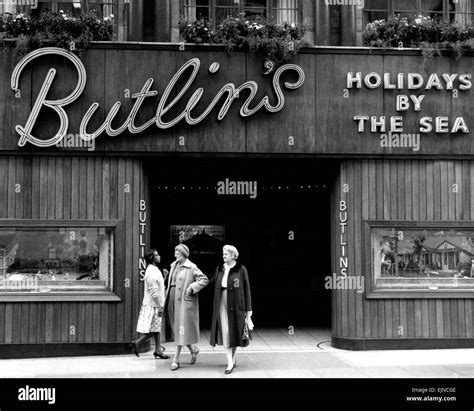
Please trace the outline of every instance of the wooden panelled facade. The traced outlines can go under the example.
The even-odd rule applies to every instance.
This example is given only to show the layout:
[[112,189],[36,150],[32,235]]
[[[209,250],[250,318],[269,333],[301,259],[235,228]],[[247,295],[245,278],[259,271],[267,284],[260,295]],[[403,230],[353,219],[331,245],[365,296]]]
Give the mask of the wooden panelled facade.
[[[0,219],[70,221],[72,226],[77,221],[89,221],[118,220],[121,225],[120,235],[116,235],[114,262],[114,293],[118,296],[117,301],[94,301],[89,296],[67,297],[46,300],[38,296],[36,301],[22,301],[17,297],[11,297],[11,301],[0,301],[0,352],[2,356],[67,355],[72,351],[76,353],[121,353],[134,334],[141,298],[138,273],[139,233],[138,217],[140,200],[148,198],[144,190],[144,178],[140,159],[117,157],[52,156],[0,156],[0,215]],[[130,287],[125,287],[126,279],[130,279]],[[19,193],[15,189],[18,183],[20,188]]]
[[[470,228],[474,219],[474,161],[424,160],[364,160],[359,161],[347,161],[342,164],[338,185],[334,190],[332,198],[334,214],[332,221],[333,267],[337,268],[341,254],[338,245],[340,230],[337,212],[340,200],[347,202],[347,212],[348,276],[365,276],[366,283],[371,274],[368,262],[366,234],[363,229],[367,220],[392,221],[414,221],[465,221]],[[333,342],[336,346],[355,349],[386,348],[419,348],[472,347],[474,342],[473,317],[474,304],[472,298],[459,297],[453,292],[450,297],[437,297],[435,292],[424,296],[407,294],[402,298],[367,298],[367,288],[363,294],[353,290],[333,290],[332,309],[332,324]],[[459,189],[453,190],[455,183]]]
[[[247,118],[238,116],[243,99],[234,102],[223,120],[216,121],[219,105],[198,125],[190,126],[181,122],[173,128],[161,129],[153,126],[136,135],[126,131],[116,137],[98,136],[94,151],[60,148],[19,147],[15,124],[24,125],[50,66],[54,64],[59,69],[49,96],[56,99],[71,91],[77,76],[70,65],[54,59],[44,59],[26,68],[21,81],[22,98],[15,98],[10,87],[10,77],[16,62],[11,51],[5,51],[0,64],[0,220],[83,221],[116,221],[119,228],[115,239],[113,300],[94,300],[78,297],[49,300],[40,296],[35,300],[9,298],[0,302],[0,357],[67,354],[125,352],[125,343],[134,338],[142,292],[139,277],[139,204],[150,196],[149,178],[159,182],[160,158],[195,156],[212,159],[216,155],[239,157],[264,157],[328,159],[340,165],[339,177],[332,188],[332,264],[336,272],[340,255],[339,201],[345,200],[348,208],[347,240],[349,274],[368,278],[365,221],[474,221],[474,163],[467,158],[473,151],[472,133],[449,135],[423,134],[420,151],[380,147],[379,135],[366,131],[359,134],[352,116],[363,114],[389,117],[396,114],[394,103],[397,90],[351,90],[347,99],[344,95],[347,72],[410,73],[420,69],[420,51],[371,51],[360,49],[313,48],[305,51],[295,61],[305,72],[305,84],[297,90],[283,89],[286,106],[278,113],[259,112]],[[137,124],[143,124],[155,114],[159,99],[171,78],[184,63],[195,57],[200,58],[201,68],[192,86],[171,111],[171,119],[183,110],[191,95],[199,86],[204,88],[203,98],[196,107],[196,113],[201,113],[225,84],[232,82],[237,87],[246,81],[255,81],[259,86],[252,108],[266,95],[274,103],[271,76],[263,76],[263,60],[238,52],[229,55],[219,46],[190,46],[181,52],[178,44],[152,45],[116,43],[95,45],[80,56],[87,70],[87,85],[81,97],[66,109],[70,121],[68,133],[77,133],[81,118],[94,101],[101,105],[90,126],[91,131],[99,126],[116,100],[123,103],[113,127],[118,127],[127,117],[134,103],[126,94],[139,92],[148,78],[154,78],[153,88],[159,96],[147,98],[137,118]],[[333,346],[352,349],[391,348],[474,347],[473,322],[473,296],[415,296],[375,298],[355,290],[332,290],[332,324]],[[464,116],[472,129],[473,107],[472,90],[463,91],[457,100],[446,90],[427,90],[422,115]],[[465,73],[473,68],[473,56],[469,55],[458,61],[442,58],[433,60],[430,71],[438,73]],[[57,114],[44,111],[34,133],[47,139],[57,130]],[[144,160],[156,162],[156,175],[146,176]],[[417,124],[419,113],[405,113],[408,128]],[[209,66],[218,61],[221,69],[210,77]],[[287,73],[281,81],[295,81],[296,73]],[[449,188],[458,183],[457,194]]]

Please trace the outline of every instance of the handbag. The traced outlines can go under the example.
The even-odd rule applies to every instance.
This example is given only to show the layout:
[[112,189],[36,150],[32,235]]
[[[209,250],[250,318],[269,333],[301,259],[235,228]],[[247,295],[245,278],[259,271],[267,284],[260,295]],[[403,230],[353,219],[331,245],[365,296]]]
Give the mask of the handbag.
[[253,330],[253,323],[249,315],[246,315],[244,325],[242,337],[242,346],[246,348],[249,344],[251,339],[252,339],[251,334],[251,330]]
[[244,325],[242,337],[242,347],[246,347],[249,345],[251,337],[250,331],[246,322]]

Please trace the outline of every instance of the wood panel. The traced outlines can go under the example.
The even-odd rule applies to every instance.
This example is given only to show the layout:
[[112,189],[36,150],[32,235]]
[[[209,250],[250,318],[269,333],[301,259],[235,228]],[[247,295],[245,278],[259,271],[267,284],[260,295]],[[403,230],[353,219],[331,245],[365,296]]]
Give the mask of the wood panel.
[[76,309],[77,313],[76,318],[77,323],[76,326],[76,335],[77,333],[76,341],[79,342],[85,342],[86,338],[85,337],[86,331],[85,333],[86,325],[86,304],[77,304],[77,308]]
[[76,303],[69,303],[69,316],[68,321],[69,327],[73,328],[69,330],[68,337],[67,341],[73,343],[77,342],[78,329],[77,316],[77,310],[78,304]]
[[[55,193],[55,199],[54,203],[55,207],[55,211],[54,218],[59,219],[63,218],[63,212],[64,214],[63,205],[63,194],[65,190],[64,185],[64,174],[59,172],[56,176]],[[56,169],[63,170],[64,168],[64,158],[59,156],[56,160]]]
[[[362,187],[368,187],[368,190],[362,190],[361,200],[362,214],[361,224],[363,224],[364,220],[371,219],[374,214],[374,204],[368,200],[373,196],[374,196],[373,191],[375,187],[374,176],[370,172],[374,168],[370,166],[372,161],[362,161],[362,176],[361,183]],[[364,294],[360,295],[362,311],[361,315],[363,319],[362,330],[363,328],[363,334],[359,337],[365,337],[370,336],[370,308],[369,304],[366,304],[364,300]],[[363,286],[367,286],[366,282]],[[365,263],[364,259],[362,263]],[[363,273],[359,274],[363,276]]]
[[[205,119],[195,126],[188,125],[185,121],[181,121],[172,131],[175,138],[177,152],[245,152],[247,148],[247,126],[253,130],[250,146],[256,146],[260,138],[264,140],[271,134],[271,130],[266,130],[258,135],[258,131],[262,131],[261,127],[267,117],[275,118],[271,115],[259,117],[255,115],[250,117],[251,121],[247,121],[239,115],[239,110],[248,97],[249,91],[242,91],[237,99],[236,98],[222,121],[217,120],[217,116],[227,97],[227,92],[219,101]],[[260,84],[264,79],[258,69],[258,65],[253,61],[248,65],[257,67],[257,73],[247,68],[247,59],[245,53],[238,53],[234,56],[217,52],[199,53],[200,69],[193,84],[176,105],[174,115],[178,114],[184,111],[191,96],[200,86],[203,90],[203,95],[199,102],[191,112],[193,118],[199,117],[210,105],[223,86],[231,81],[237,88],[247,80],[253,80]],[[176,53],[175,71],[179,70],[191,57],[188,53]],[[209,67],[214,63],[219,63],[219,70],[215,73],[210,74]],[[261,100],[263,91],[260,89],[251,107],[253,107]],[[167,130],[159,130],[159,134]],[[180,139],[184,136],[184,144]]]
[[48,303],[44,305],[46,305],[45,312],[45,319],[44,342],[49,343],[54,341],[53,337],[53,333],[57,328],[57,324],[54,323],[53,318],[53,306],[55,306],[51,303]]
[[[136,160],[131,160],[130,163],[131,170],[133,174],[130,178],[132,186],[130,195],[131,197],[131,201],[137,203],[132,205],[128,219],[131,220],[131,225],[132,243],[139,245],[140,241],[139,235],[140,231],[139,220],[133,211],[136,206],[139,206],[141,200],[143,199],[141,188],[141,181],[143,180],[143,176],[136,166]],[[134,280],[132,285],[133,295],[131,307],[132,311],[132,328],[129,332],[134,333],[136,328],[136,324],[135,319],[138,319],[142,298],[142,293],[143,283],[140,279],[138,270],[134,270],[132,274]],[[132,258],[131,265],[137,267],[140,255],[138,246],[132,248],[131,253]]]
[[46,321],[46,304],[42,303],[31,303],[32,308],[37,310],[38,319],[37,323],[31,323],[30,321],[31,327],[30,336],[34,336],[35,338],[33,342],[37,343],[41,343],[45,341]]
[[[316,135],[319,128],[317,121],[320,106],[316,99],[315,87],[316,83],[316,66],[314,56],[301,55],[293,62],[301,66],[305,73],[305,82],[299,89],[293,90],[285,89],[284,82],[296,83],[298,76],[295,72],[289,71],[282,76],[280,83],[285,100],[284,108],[278,113],[270,113],[263,109],[248,118],[247,123],[247,151],[251,153],[313,153],[316,149]],[[255,81],[258,85],[259,89],[251,108],[260,102],[263,97],[268,96],[270,103],[274,105],[276,100],[272,88],[273,74],[263,77],[264,67],[264,59],[254,56],[247,58],[246,72],[248,81]],[[232,113],[232,122],[237,121]],[[294,144],[289,141],[292,136]],[[223,121],[229,123],[229,118]],[[245,97],[249,94],[245,93]]]
[[437,322],[436,301],[432,299],[431,298],[428,302],[429,311],[428,318],[429,323],[428,324],[428,337],[431,338],[436,338],[437,336]]
[[465,309],[465,300],[459,299],[461,300],[456,301],[458,306],[457,308],[458,314],[458,333],[460,338],[465,338],[466,336],[466,322]]
[[12,308],[12,324],[14,324],[12,331],[12,341],[21,341],[20,338],[20,332],[22,327],[21,320],[20,309],[21,311],[21,305],[17,304],[14,304]]
[[20,331],[20,342],[24,344],[28,343],[29,331],[29,304],[24,304],[20,306],[21,311],[20,312],[20,322],[21,326]]
[[79,182],[78,189],[79,187],[78,200],[78,215],[79,219],[87,219],[87,189],[88,191],[87,182],[87,163],[88,159],[85,157],[79,157],[79,169],[77,170],[78,174]]
[[13,54],[13,47],[11,51],[4,50],[0,47],[2,58],[2,64],[0,64],[0,149],[5,150],[17,150],[19,137],[15,130],[15,125],[19,124],[24,126],[32,106],[31,100],[32,72],[31,67],[26,67],[23,71],[19,84],[20,92],[20,98],[16,98],[14,93],[10,85],[12,71],[14,66],[17,62]]
[[[126,332],[126,327],[125,322],[130,323],[125,319],[126,315],[126,307],[130,302],[131,298],[130,297],[131,291],[130,287],[125,287],[124,284],[125,279],[129,279],[131,284],[131,272],[126,272],[122,280],[118,280],[116,284],[117,290],[121,290],[121,295],[123,295],[123,300],[124,304],[119,307],[118,334],[117,339],[123,340]],[[121,167],[117,167],[117,195],[118,219],[125,219],[126,209],[124,188],[126,181],[126,174],[125,164]],[[118,254],[123,255],[122,260],[127,262],[127,254],[124,241],[117,242]]]
[[[7,330],[6,329],[6,315],[5,310],[6,312],[6,305],[4,304],[0,304],[0,330]],[[5,331],[4,332],[0,332],[0,344],[1,344],[5,343]]]
[[[452,98],[451,103],[451,110],[452,116],[460,116],[464,118],[466,122],[469,122],[468,126],[470,133],[466,136],[472,136],[472,121],[469,120],[474,112],[474,103],[473,92],[472,88],[467,90],[457,90],[458,96],[457,98]],[[474,142],[472,138],[465,138],[464,135],[456,135],[451,144],[451,149],[455,148],[458,152],[465,153],[471,153],[474,148]],[[456,61],[455,59],[450,60],[450,73],[472,73],[473,62],[462,58]]]
[[13,324],[13,314],[12,316],[13,310],[13,304],[9,303],[8,303],[6,304],[5,305],[5,315],[4,342],[8,344],[13,342],[12,336]]
[[[175,73],[176,64],[175,59],[175,52],[165,51],[156,51],[152,53],[142,50],[114,50],[110,49],[105,51],[105,79],[104,84],[108,85],[104,91],[105,99],[101,104],[103,112],[97,116],[102,124],[115,102],[121,102],[121,108],[112,123],[114,129],[120,127],[126,120],[136,100],[130,96],[141,91],[146,81],[150,78],[154,80],[151,90],[158,91],[158,95],[147,97],[138,112],[135,123],[136,128],[143,125],[155,116],[158,107],[158,103],[162,96],[165,88]],[[160,129],[153,123],[148,129],[139,134],[132,134],[127,131],[116,137],[110,137],[104,133],[96,140],[101,140],[105,151],[128,152],[134,152],[144,153],[153,151],[158,152],[175,152],[174,131],[171,129]],[[168,115],[164,118],[168,121],[175,117]],[[172,109],[173,115],[176,110]],[[188,59],[192,57],[188,55]]]
[[92,302],[93,309],[92,307],[93,312],[92,333],[92,342],[96,342],[96,343],[100,342],[101,330],[101,303],[95,302],[93,304]]
[[[465,303],[465,317],[464,321],[466,326],[466,336],[467,338],[471,338],[473,337],[473,333],[472,312],[472,301],[470,300],[466,300]],[[460,318],[460,321],[462,321],[462,318]]]
[[407,300],[400,300],[400,325],[399,332],[402,338],[408,338],[408,326],[407,305]]
[[57,309],[60,310],[60,322],[61,326],[60,337],[60,342],[64,343],[69,341],[69,336],[71,331],[70,314],[70,308],[71,304],[69,303],[60,303],[62,304],[57,304]]
[[101,303],[100,306],[100,319],[101,323],[100,328],[100,342],[108,342],[109,314],[108,316],[109,304],[105,303]]
[[[362,226],[366,220],[410,220],[414,221],[427,220],[457,221],[470,220],[474,214],[472,207],[474,168],[474,161],[422,160],[353,160],[342,162],[338,187],[348,182],[352,190],[347,196],[348,205],[349,263],[352,273],[364,273],[367,279],[370,273],[365,272],[364,256],[371,255],[365,252],[366,240]],[[360,298],[355,290],[338,290],[332,293],[336,299],[333,312],[334,336],[350,338],[377,338],[388,339],[399,338],[418,339],[441,338],[473,338],[473,308],[472,299],[466,298],[386,298],[368,299],[365,294]],[[339,236],[338,227],[337,204],[334,203],[332,235]],[[334,247],[332,260],[336,270],[340,253],[337,241],[331,241]]]
[[[138,218],[136,217],[134,222],[132,211],[134,205],[132,195],[134,187],[133,174],[133,167],[132,160],[126,159],[125,163],[123,179],[123,185],[119,185],[119,187],[125,187],[121,190],[123,195],[122,200],[124,204],[123,212],[126,230],[129,234],[131,239],[133,239],[133,229],[137,224]],[[124,316],[124,335],[132,335],[133,319],[133,312],[132,307],[135,288],[138,284],[136,282],[136,270],[130,270],[131,281],[130,282],[131,286],[125,289],[129,291],[125,295],[126,297],[124,307],[125,311]],[[132,267],[137,265],[133,259],[133,251],[127,248],[127,252],[125,254],[125,266]]]
[[[369,163],[369,199],[380,198],[380,192],[381,186],[377,183],[381,183],[382,177],[375,174],[375,163],[372,159]],[[366,307],[365,314],[367,318],[364,329],[365,329],[364,337],[369,337],[375,334],[373,330],[373,326],[376,320],[377,311],[376,311],[377,301],[371,301],[367,304],[367,302],[363,305]],[[369,201],[369,219],[376,219],[378,214],[380,216],[380,202],[373,201]]]
[[[343,290],[347,308],[347,317],[346,321],[347,325],[347,335],[355,335],[355,330],[356,318],[355,301],[356,293],[348,292],[347,290]],[[353,261],[355,263],[355,258],[356,245],[355,240],[357,229],[356,230],[357,224],[356,217],[354,214],[354,219],[347,225],[347,229],[345,237],[347,245],[347,256],[349,261]],[[360,176],[358,174],[358,165],[356,162],[353,167],[354,172],[349,174],[347,180],[346,180],[349,186],[349,195],[346,197],[348,206],[356,207],[357,195],[355,180],[360,180]],[[356,275],[355,265],[348,267],[348,275]],[[350,244],[354,244],[351,248]]]
[[15,202],[15,190],[13,189],[17,181],[16,176],[16,166],[14,158],[8,158],[8,192],[7,190],[8,201],[7,208],[8,206],[8,218],[15,218],[15,209],[16,211]]
[[[365,262],[363,258],[363,244],[357,239],[361,238],[363,230],[363,217],[364,211],[362,205],[362,189],[360,184],[354,184],[354,203],[357,209],[362,209],[362,215],[357,213],[354,217],[354,235],[352,240],[354,245],[354,256],[355,264],[354,268],[359,266],[363,266]],[[355,334],[359,337],[363,337],[363,322],[355,320],[363,315],[363,296],[362,292],[357,292],[354,297],[355,297],[354,324]],[[355,178],[356,181],[361,181],[363,177],[363,168],[364,164],[359,163],[358,166]],[[352,275],[362,276],[363,274],[354,269]]]
[[90,344],[93,340],[93,327],[94,323],[93,310],[93,304],[92,302],[89,302],[85,303],[85,316],[86,320],[85,327],[85,342]]
[[[81,58],[87,70],[87,80],[85,88],[80,98],[73,105],[74,109],[68,109],[69,121],[69,133],[75,134],[79,134],[79,126],[84,114],[93,102],[101,103],[95,115],[91,120],[86,132],[92,133],[102,124],[106,111],[111,107],[107,107],[103,104],[105,100],[105,96],[109,88],[105,61],[107,50],[93,49],[89,49],[86,53],[82,53]],[[105,148],[105,139],[102,137],[98,137],[88,146],[72,149],[79,153],[85,153],[93,148],[95,152],[107,151]],[[58,151],[71,151],[71,148],[58,148]],[[77,78],[74,73],[73,78]]]
[[[131,340],[135,335],[135,328],[141,302],[140,286],[138,276],[139,237],[138,224],[139,200],[148,189],[143,182],[144,176],[140,160],[110,157],[0,156],[0,188],[4,194],[0,198],[0,218],[63,220],[78,219],[97,220],[122,218],[125,223],[115,235],[115,260],[114,291],[124,300],[117,302],[0,302],[0,343],[26,343],[121,342]],[[128,290],[123,286],[126,275],[131,279],[131,286]],[[125,190],[125,184],[130,184],[130,190]],[[16,191],[16,184],[20,184],[20,191]]]
[[[353,118],[358,115],[383,116],[383,89],[370,90],[353,88],[349,89],[347,99],[344,92],[347,84],[347,73],[354,73],[360,72],[364,75],[371,72],[383,73],[383,56],[373,56],[369,59],[364,56],[346,56],[333,54],[335,55],[321,55],[316,57],[316,98],[318,135],[316,139],[325,143],[325,153],[355,152],[368,150],[370,152],[380,152],[380,147],[378,135],[372,135],[367,129],[363,134],[357,131],[357,123]],[[343,136],[342,140],[336,136]],[[318,149],[322,146],[319,142]]]

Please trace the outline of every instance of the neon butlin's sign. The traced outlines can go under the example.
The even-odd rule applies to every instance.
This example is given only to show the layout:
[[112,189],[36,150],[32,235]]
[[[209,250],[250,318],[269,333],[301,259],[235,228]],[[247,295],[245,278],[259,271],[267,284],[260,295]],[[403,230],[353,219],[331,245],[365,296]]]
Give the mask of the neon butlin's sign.
[[[94,131],[89,130],[89,123],[99,107],[99,103],[93,102],[82,118],[79,131],[80,137],[86,141],[92,141],[104,132],[110,136],[117,136],[127,130],[135,135],[154,125],[160,129],[166,129],[172,127],[182,120],[191,125],[196,125],[206,118],[224,95],[226,97],[217,115],[218,120],[223,120],[234,100],[238,98],[242,91],[248,90],[249,94],[240,109],[240,116],[249,117],[263,108],[272,113],[279,112],[284,107],[285,99],[280,82],[281,75],[287,71],[294,71],[299,75],[295,83],[287,82],[283,83],[286,89],[297,89],[304,83],[305,75],[301,67],[293,64],[285,64],[275,71],[272,82],[273,90],[276,96],[276,100],[273,106],[267,95],[252,108],[250,106],[258,92],[258,84],[254,81],[248,81],[237,87],[232,83],[227,83],[221,88],[207,108],[199,116],[192,113],[204,93],[204,88],[200,87],[195,90],[187,102],[185,108],[170,121],[166,121],[162,118],[180,101],[193,84],[200,68],[200,59],[192,58],[181,67],[172,78],[164,90],[158,105],[156,114],[141,126],[135,123],[137,114],[146,98],[158,95],[158,91],[152,90],[153,78],[147,79],[141,90],[131,96],[135,101],[131,110],[124,123],[119,128],[113,128],[112,123],[122,104],[119,100],[113,104],[102,124]],[[27,65],[39,57],[47,55],[57,55],[65,57],[73,64],[76,70],[78,79],[75,89],[66,97],[51,101],[47,97],[56,76],[55,68],[50,68],[48,72],[28,118],[24,126],[16,125],[15,129],[20,136],[18,145],[23,146],[28,142],[40,147],[47,147],[54,146],[68,134],[69,118],[64,107],[74,102],[81,96],[86,84],[86,70],[80,59],[71,53],[59,48],[52,47],[35,50],[23,58],[14,69],[11,79],[11,88],[18,93],[21,74]],[[49,138],[39,138],[34,136],[32,132],[42,107],[49,107],[57,113],[60,123],[57,133]],[[170,95],[178,81],[185,82],[184,86],[178,91],[172,101]],[[215,74],[219,69],[219,64],[215,62],[209,66],[209,75]]]

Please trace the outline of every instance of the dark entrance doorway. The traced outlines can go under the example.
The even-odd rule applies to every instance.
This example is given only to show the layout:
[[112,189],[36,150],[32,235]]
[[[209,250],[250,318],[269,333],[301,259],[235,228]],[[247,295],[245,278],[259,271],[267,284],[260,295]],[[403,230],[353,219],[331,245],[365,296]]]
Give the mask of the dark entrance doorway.
[[[331,326],[331,308],[330,291],[324,289],[324,277],[331,274],[330,259],[330,194],[337,168],[336,164],[317,159],[219,158],[176,158],[149,162],[147,168],[151,192],[150,199],[151,245],[159,250],[162,257],[162,268],[168,268],[174,259],[173,250],[180,237],[191,249],[190,259],[209,277],[213,277],[216,266],[222,262],[222,244],[235,245],[240,253],[239,261],[248,268],[252,293],[254,322],[260,326],[326,326]],[[213,289],[208,286],[200,295],[201,329],[210,327]]]

